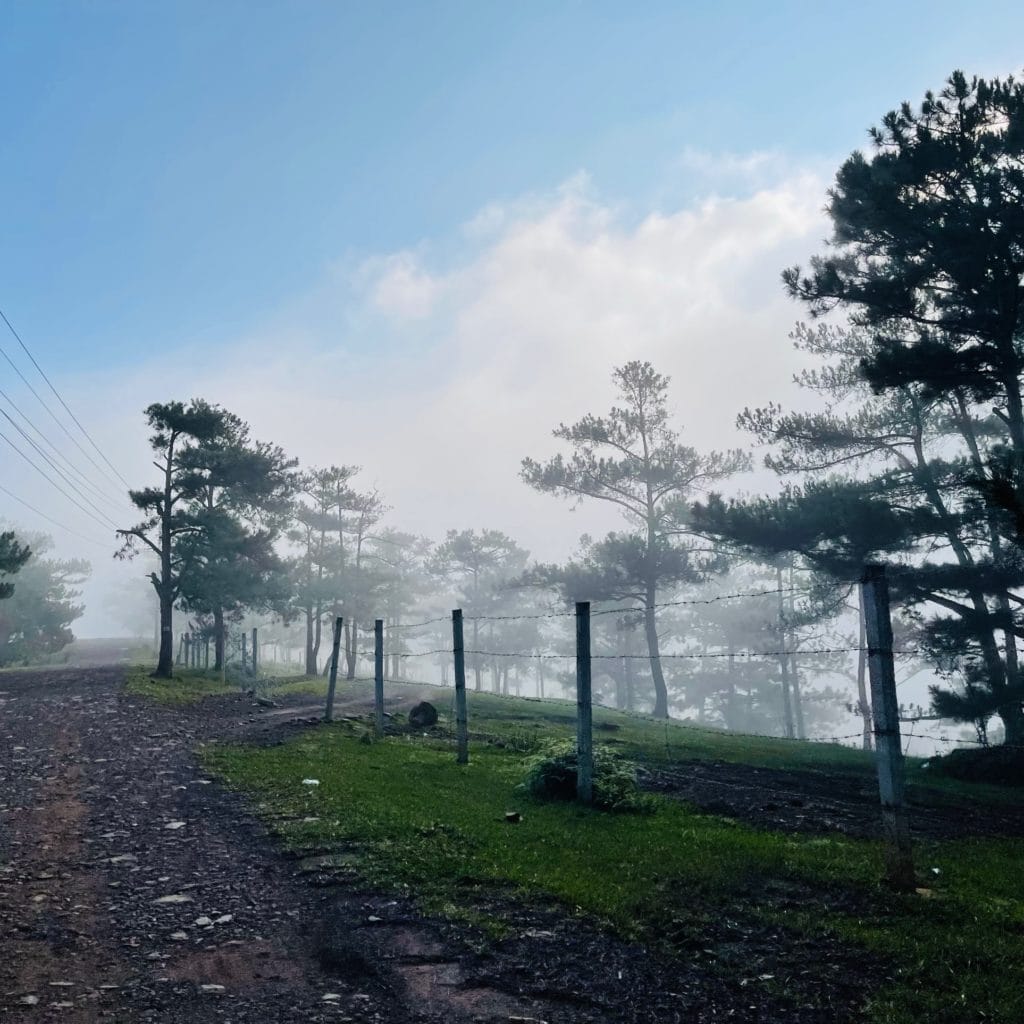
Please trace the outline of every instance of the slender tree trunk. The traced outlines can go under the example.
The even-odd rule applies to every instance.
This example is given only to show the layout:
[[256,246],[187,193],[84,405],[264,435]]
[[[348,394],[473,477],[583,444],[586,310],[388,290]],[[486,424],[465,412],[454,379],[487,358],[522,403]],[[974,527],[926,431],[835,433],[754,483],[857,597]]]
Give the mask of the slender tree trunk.
[[789,661],[787,653],[781,652],[778,657],[780,669],[783,721],[784,735],[788,738],[794,738],[795,733],[788,666]]
[[171,547],[172,543],[171,517],[173,509],[172,500],[174,436],[171,437],[166,458],[163,503],[161,510],[160,581],[157,591],[160,604],[160,646],[157,665],[154,675],[159,678],[170,678],[173,673],[173,617],[174,585]]
[[866,679],[867,659],[867,647],[863,590],[858,585],[857,589],[859,597],[858,610],[859,631],[857,675],[858,705],[862,717],[863,729],[862,745],[864,750],[869,751],[873,748],[873,726],[871,709],[867,691]]
[[317,675],[316,652],[314,633],[313,608],[310,606],[305,609],[306,625],[305,654],[305,674],[313,676]]
[[789,674],[789,658],[786,650],[785,605],[782,590],[783,579],[781,566],[776,566],[776,577],[778,592],[778,631],[780,651],[778,655],[782,692],[782,702],[784,734],[787,738],[794,738],[795,732]]
[[[480,659],[480,655],[476,653],[473,657],[474,680],[475,690],[480,691],[482,687],[482,678]],[[473,645],[475,651],[479,651],[479,626],[478,621],[475,617],[473,620]]]
[[790,656],[790,669],[793,705],[795,718],[796,737],[805,740],[806,736],[799,671],[795,654],[791,649]]
[[157,666],[153,676],[160,678],[170,678],[173,673],[174,650],[173,643],[173,603],[169,596],[165,595],[163,587],[158,590],[160,619],[160,643]]
[[223,609],[219,607],[214,609],[213,615],[214,619],[214,642],[215,646],[214,657],[214,671],[220,671],[224,665],[225,645],[225,625]]
[[345,628],[346,679],[350,681],[355,678],[358,632],[357,623],[353,620],[350,625],[349,620],[345,619]]
[[[625,677],[625,702],[626,710],[631,712],[635,710],[635,691],[632,658],[628,657],[624,659]],[[627,653],[631,654],[630,646],[627,641]]]
[[647,589],[644,608],[644,625],[653,681],[655,697],[653,712],[655,718],[669,718],[667,689],[660,659],[660,645],[657,633],[656,612],[656,591],[654,585],[649,585]]
[[730,650],[728,658],[728,677],[726,701],[726,725],[729,730],[737,730],[735,672],[735,653]]

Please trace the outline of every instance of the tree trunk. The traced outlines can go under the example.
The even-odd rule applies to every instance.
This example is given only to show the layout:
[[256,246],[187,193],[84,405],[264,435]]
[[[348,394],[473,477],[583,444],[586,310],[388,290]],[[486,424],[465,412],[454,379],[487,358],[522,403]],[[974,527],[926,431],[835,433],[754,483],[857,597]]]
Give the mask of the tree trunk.
[[862,741],[863,749],[867,751],[873,750],[873,727],[871,709],[867,691],[866,679],[867,659],[867,648],[863,592],[862,588],[858,586],[859,601],[858,605],[859,617],[859,633],[857,674],[858,706],[862,718],[863,728],[863,737]]
[[[482,685],[480,655],[476,653],[473,657],[474,681],[476,691],[481,691]],[[475,651],[479,651],[479,633],[478,620],[474,618],[473,623],[473,646]]]
[[170,678],[173,673],[174,650],[173,645],[173,603],[169,596],[165,596],[162,588],[158,591],[160,606],[160,644],[158,662],[154,676],[160,678]]
[[665,719],[669,718],[667,689],[660,660],[660,646],[657,631],[655,603],[656,597],[654,587],[648,587],[644,609],[644,624],[655,695],[653,717]]
[[317,646],[314,631],[314,621],[313,608],[309,607],[305,610],[306,614],[305,672],[307,676],[317,676]]
[[220,671],[224,665],[225,647],[225,625],[223,609],[218,607],[214,611],[214,636],[215,640],[214,667],[214,671]]
[[795,716],[796,736],[800,739],[805,739],[806,735],[799,675],[795,654],[791,650],[790,657],[790,669],[793,703]]
[[345,634],[346,679],[350,681],[355,679],[356,657],[356,646],[358,639],[358,630],[356,622],[346,619],[344,624]]
[[781,680],[784,735],[788,738],[794,738],[795,734],[789,675],[789,658],[786,649],[785,606],[782,591],[783,587],[782,570],[781,566],[776,565],[776,578],[778,590],[778,633],[780,650],[778,656]]
[[[625,704],[626,710],[631,712],[635,710],[634,684],[633,669],[633,662],[631,657],[624,658],[625,678]],[[627,653],[632,653],[628,649],[627,645]]]
[[728,676],[725,715],[727,728],[732,731],[737,730],[735,674],[735,653],[730,650],[728,658]]
[[784,734],[786,738],[794,738],[795,733],[788,667],[789,661],[788,655],[781,651],[778,657],[780,669]]

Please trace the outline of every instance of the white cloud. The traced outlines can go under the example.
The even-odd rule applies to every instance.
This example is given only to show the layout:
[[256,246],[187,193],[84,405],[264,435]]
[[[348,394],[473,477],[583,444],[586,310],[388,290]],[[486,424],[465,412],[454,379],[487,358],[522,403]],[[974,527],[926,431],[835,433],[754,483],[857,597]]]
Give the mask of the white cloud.
[[[436,537],[449,527],[492,526],[513,533],[540,558],[561,557],[583,531],[600,532],[616,522],[605,510],[590,508],[571,514],[567,506],[529,491],[518,479],[520,459],[554,452],[550,429],[590,411],[603,412],[613,400],[610,368],[631,359],[648,359],[673,378],[671,397],[686,440],[702,448],[747,445],[733,423],[743,406],[795,399],[791,378],[799,363],[786,337],[801,311],[782,292],[778,272],[820,248],[825,180],[814,173],[796,173],[736,197],[719,195],[631,220],[596,195],[583,177],[548,195],[486,208],[462,233],[462,258],[432,263],[430,246],[367,260],[345,285],[350,303],[339,319],[337,275],[302,299],[294,323],[286,311],[260,335],[153,358],[130,372],[62,383],[79,408],[110,410],[88,422],[132,480],[152,477],[141,410],[148,402],[201,394],[249,419],[255,436],[280,443],[305,464],[356,463],[365,467],[364,482],[379,486],[392,506],[394,523]],[[43,491],[22,477],[16,488],[40,501]],[[68,521],[75,513],[62,508],[58,517]]]
[[372,290],[371,301],[380,310],[399,319],[416,320],[424,318],[433,311],[440,289],[440,282],[423,270],[412,253],[401,253],[385,259],[383,268],[377,276]]

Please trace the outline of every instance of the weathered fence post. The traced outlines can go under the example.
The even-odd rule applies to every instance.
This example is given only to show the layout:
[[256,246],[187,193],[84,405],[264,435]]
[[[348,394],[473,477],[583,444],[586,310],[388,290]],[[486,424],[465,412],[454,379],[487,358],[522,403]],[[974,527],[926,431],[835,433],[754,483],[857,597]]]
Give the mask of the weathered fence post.
[[210,638],[207,636],[204,641],[204,670],[208,670],[210,666]]
[[186,632],[183,636],[183,665],[187,670],[191,665],[191,634]]
[[338,669],[339,651],[343,622],[343,617],[339,616],[335,619],[332,643],[328,688],[324,720],[328,722],[332,721]]
[[375,730],[377,737],[383,737],[384,733],[384,653],[383,630],[384,624],[382,619],[376,619],[374,625],[374,674]]
[[241,668],[243,676],[247,672],[248,668],[247,638],[244,631],[241,634]]
[[576,635],[577,693],[577,798],[584,803],[591,803],[593,799],[593,762],[591,668],[590,601],[576,602]]
[[862,588],[876,757],[884,836],[886,841],[887,873],[889,883],[900,889],[914,889],[915,881],[908,820],[904,800],[903,754],[901,749],[898,706],[893,655],[893,641],[888,588],[884,565],[866,565],[862,581]]
[[259,660],[258,653],[258,634],[257,629],[255,626],[252,630],[252,666],[254,675],[258,674],[258,664]]
[[457,753],[457,764],[467,764],[469,759],[468,754],[468,726],[463,629],[463,619],[461,609],[452,610],[452,620],[454,667]]

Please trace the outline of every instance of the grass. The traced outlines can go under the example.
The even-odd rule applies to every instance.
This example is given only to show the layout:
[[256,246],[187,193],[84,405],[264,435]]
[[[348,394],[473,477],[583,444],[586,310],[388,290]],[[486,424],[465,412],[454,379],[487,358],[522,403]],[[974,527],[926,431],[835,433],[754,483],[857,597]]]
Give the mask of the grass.
[[[502,925],[494,897],[560,903],[568,912],[586,914],[626,936],[654,943],[695,935],[726,913],[782,923],[791,929],[854,945],[895,965],[895,980],[872,997],[868,1019],[885,1024],[1024,1020],[1024,926],[1019,841],[975,839],[919,844],[915,850],[928,892],[901,897],[881,890],[882,850],[876,842],[761,831],[663,799],[654,815],[614,815],[567,804],[534,802],[520,787],[525,754],[571,727],[573,706],[512,700],[471,693],[472,764],[459,770],[446,741],[405,735],[364,743],[365,726],[350,722],[324,726],[275,747],[219,746],[208,748],[204,758],[229,784],[250,794],[290,847],[331,848],[346,854],[369,883],[415,894],[427,911],[467,916],[499,933]],[[828,772],[842,779],[873,771],[869,755],[844,747],[729,736],[600,710],[595,715],[598,738],[612,740],[614,749],[653,763],[698,757]],[[992,795],[988,788],[928,780],[914,764],[919,799],[942,803],[968,792],[982,802]],[[806,909],[796,909],[771,897],[771,882],[790,886],[807,897]],[[522,822],[510,826],[503,818],[509,808],[522,812]],[[319,786],[302,785],[305,778],[319,779]]]
[[155,678],[150,675],[151,669],[143,666],[134,666],[129,672],[125,687],[126,692],[135,696],[141,696],[163,705],[174,706],[193,704],[207,697],[238,692],[237,684],[221,681],[219,673],[197,669],[176,669],[172,677],[168,679]]

